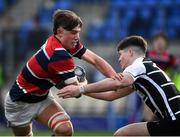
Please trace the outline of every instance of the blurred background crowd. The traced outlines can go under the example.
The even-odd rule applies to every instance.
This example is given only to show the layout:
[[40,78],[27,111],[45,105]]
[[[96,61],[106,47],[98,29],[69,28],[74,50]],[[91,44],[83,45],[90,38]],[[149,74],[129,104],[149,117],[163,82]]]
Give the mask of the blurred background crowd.
[[[174,81],[179,89],[180,91],[180,71],[179,67],[180,53],[180,0],[98,0],[0,0],[0,83],[0,130],[6,127],[3,109],[3,100],[5,95],[12,85],[18,72],[22,67],[27,59],[29,57],[42,46],[48,36],[52,34],[52,16],[55,9],[65,9],[72,10],[80,16],[83,22],[83,26],[81,34],[81,40],[84,45],[107,60],[115,69],[118,73],[121,69],[118,65],[116,45],[123,38],[130,35],[141,35],[148,41],[149,47],[148,56],[163,68]],[[57,99],[70,115],[72,119],[75,129],[80,130],[108,130],[113,131],[117,128],[131,122],[140,121],[146,119],[150,120],[151,116],[147,115],[151,112],[144,111],[144,106],[136,95],[134,94],[113,102],[108,102],[96,100],[87,97],[83,97],[79,99],[69,99],[65,100],[57,98]],[[82,65],[86,70],[89,83],[103,79],[104,76],[87,64],[83,62],[77,61],[77,65]],[[41,128],[41,125],[37,124],[37,128]]]

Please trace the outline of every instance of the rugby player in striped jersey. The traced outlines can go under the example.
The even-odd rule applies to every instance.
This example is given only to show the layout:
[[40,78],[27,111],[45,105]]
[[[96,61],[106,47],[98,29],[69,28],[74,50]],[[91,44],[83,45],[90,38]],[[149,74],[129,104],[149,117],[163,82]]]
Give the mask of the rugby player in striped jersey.
[[[107,77],[112,77],[116,74],[114,70],[104,59],[97,55],[93,52],[85,48],[80,41],[80,33],[82,25],[82,22],[79,16],[74,13],[74,12],[66,10],[56,10],[53,17],[53,35],[48,38],[45,43],[27,62],[21,71],[18,75],[12,87],[8,93],[5,100],[5,115],[7,119],[9,127],[11,127],[15,136],[33,136],[32,127],[32,120],[35,120],[51,128],[56,136],[71,136],[73,133],[73,128],[71,123],[70,118],[63,108],[55,100],[49,91],[51,87],[55,86],[59,88],[71,84],[80,84],[75,74],[75,65],[73,57],[78,57],[76,58],[82,59],[94,66]],[[80,83],[82,84],[86,84],[86,81]]]
[[99,99],[110,101],[126,96],[134,91],[138,93],[139,95],[154,114],[158,117],[158,121],[146,122],[142,122],[130,124],[117,130],[114,135],[117,136],[129,136],[131,135],[138,136],[142,135],[145,136],[149,135],[154,136],[162,136],[166,135],[170,136],[175,135],[180,135],[180,129],[179,131],[180,121],[180,95],[177,89],[174,84],[164,71],[159,68],[154,62],[149,59],[145,57],[145,55],[147,48],[147,42],[140,36],[131,36],[124,39],[120,42],[118,46],[119,62],[122,68],[124,69],[122,73],[119,73],[119,78],[108,78],[98,82],[90,84],[78,86],[73,85],[65,87],[59,91],[58,96],[61,97],[67,98],[76,96],[80,94],[85,94],[92,97]]

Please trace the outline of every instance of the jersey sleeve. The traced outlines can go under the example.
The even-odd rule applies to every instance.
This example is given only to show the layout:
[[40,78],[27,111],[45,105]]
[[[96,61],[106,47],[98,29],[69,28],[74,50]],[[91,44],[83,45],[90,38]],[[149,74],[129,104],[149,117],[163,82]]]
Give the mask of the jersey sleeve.
[[145,67],[142,62],[134,62],[133,64],[129,66],[122,72],[127,73],[128,73],[133,77],[134,81],[137,79],[137,76],[141,75],[145,73],[146,73],[146,71]]
[[71,55],[80,59],[81,59],[81,56],[85,53],[86,49],[83,45],[82,43],[78,42],[76,46],[75,47],[75,48],[68,50],[68,51]]
[[66,80],[70,78],[71,78],[71,79],[75,77],[75,75],[74,71],[75,65],[73,60],[71,56],[66,50],[62,49],[56,49],[51,57],[50,62],[48,66],[49,71],[54,75],[55,75],[61,79],[65,81]]

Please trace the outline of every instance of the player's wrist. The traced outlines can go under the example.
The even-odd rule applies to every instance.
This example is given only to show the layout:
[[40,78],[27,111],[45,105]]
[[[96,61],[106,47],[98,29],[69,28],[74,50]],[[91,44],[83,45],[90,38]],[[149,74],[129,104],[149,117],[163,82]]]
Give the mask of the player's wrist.
[[80,98],[85,92],[84,86],[82,85],[80,86],[79,87],[79,94],[80,95],[76,96],[76,98]]
[[79,92],[80,94],[84,94],[85,93],[85,89],[83,85],[79,86]]

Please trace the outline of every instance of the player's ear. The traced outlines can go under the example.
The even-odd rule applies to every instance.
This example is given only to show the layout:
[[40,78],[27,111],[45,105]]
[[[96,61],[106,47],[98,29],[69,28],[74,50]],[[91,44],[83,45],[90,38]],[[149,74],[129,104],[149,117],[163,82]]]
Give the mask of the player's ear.
[[134,53],[133,48],[129,48],[128,51],[131,56],[133,56]]
[[57,30],[57,34],[62,34],[62,33],[64,29],[61,27],[60,26]]

